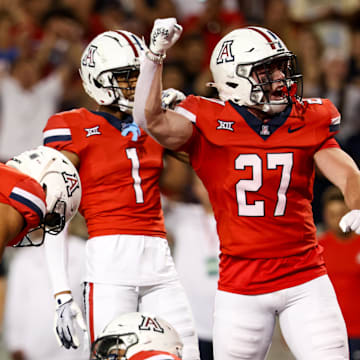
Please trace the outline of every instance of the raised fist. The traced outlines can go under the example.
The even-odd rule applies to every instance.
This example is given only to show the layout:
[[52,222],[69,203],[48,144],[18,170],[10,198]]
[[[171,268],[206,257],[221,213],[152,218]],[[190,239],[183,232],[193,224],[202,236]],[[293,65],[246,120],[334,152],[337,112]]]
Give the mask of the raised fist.
[[161,55],[165,55],[166,51],[178,40],[182,32],[182,26],[178,24],[176,18],[166,18],[162,19],[156,19],[152,30],[150,40],[150,44],[149,48],[152,53],[159,56]]

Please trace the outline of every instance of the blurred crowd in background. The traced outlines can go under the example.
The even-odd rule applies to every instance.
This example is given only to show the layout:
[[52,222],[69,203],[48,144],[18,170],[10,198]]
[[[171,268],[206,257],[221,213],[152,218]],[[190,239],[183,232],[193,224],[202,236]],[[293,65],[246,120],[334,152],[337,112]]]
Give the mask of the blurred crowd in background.
[[[0,0],[0,161],[6,161],[12,156],[42,143],[42,130],[48,118],[56,112],[84,106],[93,111],[97,105],[84,93],[78,72],[80,56],[87,43],[101,32],[113,29],[125,29],[145,38],[147,43],[155,18],[176,17],[185,30],[177,45],[169,51],[164,65],[163,88],[175,88],[182,91],[187,95],[193,93],[208,97],[217,96],[213,88],[205,85],[212,80],[208,65],[213,47],[227,33],[233,29],[249,25],[263,26],[274,31],[297,56],[299,70],[304,76],[303,97],[329,98],[336,106],[342,115],[342,126],[337,138],[342,147],[360,164],[360,0]],[[187,165],[174,163],[166,180],[169,200],[185,203],[201,203],[192,189],[193,174]],[[315,182],[314,217],[320,233],[328,228],[324,217],[323,194],[330,187],[328,181],[318,174]],[[4,283],[12,263],[10,254],[5,261],[5,269],[0,269],[0,302],[4,302]],[[34,357],[12,353],[12,360],[34,359],[39,360],[43,357]],[[355,280],[360,287],[360,271],[358,267]],[[355,337],[360,338],[360,325],[357,333]],[[0,303],[0,324],[2,319]]]

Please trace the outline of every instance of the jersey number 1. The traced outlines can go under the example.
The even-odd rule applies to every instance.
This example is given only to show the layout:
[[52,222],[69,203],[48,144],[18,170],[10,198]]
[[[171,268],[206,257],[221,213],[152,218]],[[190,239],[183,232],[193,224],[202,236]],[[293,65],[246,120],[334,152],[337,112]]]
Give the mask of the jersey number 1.
[[132,161],[131,162],[132,165],[131,170],[131,174],[134,181],[133,185],[135,193],[136,201],[136,203],[144,203],[143,190],[142,192],[141,183],[141,178],[139,174],[140,163],[139,160],[136,150],[136,148],[127,148],[126,150],[127,158]]

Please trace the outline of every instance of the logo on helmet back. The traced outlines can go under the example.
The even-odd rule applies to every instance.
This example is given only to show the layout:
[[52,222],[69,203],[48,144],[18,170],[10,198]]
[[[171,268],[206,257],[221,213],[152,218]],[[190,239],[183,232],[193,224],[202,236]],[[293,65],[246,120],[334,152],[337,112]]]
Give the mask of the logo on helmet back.
[[157,318],[150,318],[152,317],[142,315],[142,322],[139,326],[139,330],[144,330],[153,331],[161,333],[164,333],[164,330],[160,325],[156,319]]
[[76,174],[69,174],[65,172],[62,172],[62,175],[65,182],[67,191],[68,197],[71,197],[75,191],[75,190],[79,188],[79,180]]

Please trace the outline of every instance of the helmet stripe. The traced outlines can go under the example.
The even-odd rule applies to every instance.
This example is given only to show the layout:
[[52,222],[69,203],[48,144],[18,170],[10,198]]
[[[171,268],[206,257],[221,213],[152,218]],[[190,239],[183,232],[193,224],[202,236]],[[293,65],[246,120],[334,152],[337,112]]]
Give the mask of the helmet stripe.
[[272,41],[270,37],[264,32],[257,28],[253,27],[248,27],[248,29],[253,30],[257,32],[265,38],[268,42],[272,49],[276,49],[276,46],[274,45],[274,41]]
[[127,42],[128,42],[132,49],[135,55],[135,57],[139,57],[139,54],[134,44],[125,33],[121,32],[122,31],[115,30],[115,32],[124,37]]

